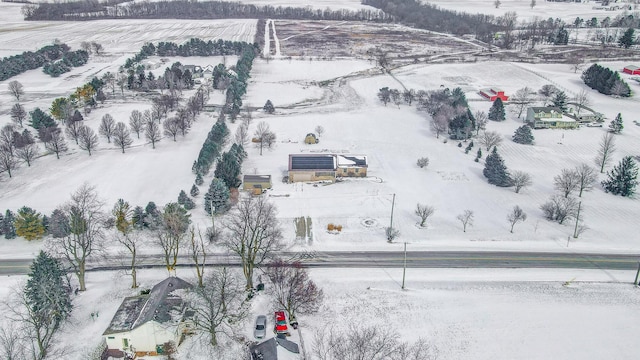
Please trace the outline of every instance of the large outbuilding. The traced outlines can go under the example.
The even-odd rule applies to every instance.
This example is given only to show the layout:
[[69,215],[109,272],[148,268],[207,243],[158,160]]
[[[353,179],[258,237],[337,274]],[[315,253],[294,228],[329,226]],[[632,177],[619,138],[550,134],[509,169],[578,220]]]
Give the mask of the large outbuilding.
[[480,90],[480,95],[485,98],[491,101],[496,101],[499,97],[503,102],[508,101],[509,97],[509,96],[505,95],[505,94],[504,90],[497,88],[494,87],[490,88],[485,88]]
[[628,65],[623,68],[623,72],[632,75],[640,75],[640,67],[633,65]]
[[366,177],[368,166],[367,157],[363,155],[329,154],[290,154],[289,159],[288,178],[289,182],[318,181],[335,181],[336,177]]

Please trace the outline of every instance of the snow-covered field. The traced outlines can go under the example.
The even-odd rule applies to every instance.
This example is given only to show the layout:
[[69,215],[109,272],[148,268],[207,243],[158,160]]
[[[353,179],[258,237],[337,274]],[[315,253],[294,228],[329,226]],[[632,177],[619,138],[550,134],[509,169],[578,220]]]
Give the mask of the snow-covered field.
[[[295,250],[400,250],[400,244],[388,244],[384,236],[395,194],[394,226],[400,230],[399,242],[409,242],[409,249],[495,249],[640,252],[636,221],[640,208],[638,198],[627,199],[604,193],[600,186],[583,195],[583,217],[590,230],[566,245],[574,224],[560,225],[544,220],[539,207],[553,192],[553,177],[563,169],[592,161],[605,128],[535,131],[535,146],[513,144],[511,134],[522,123],[511,112],[504,123],[489,122],[488,128],[505,136],[499,149],[510,169],[531,172],[535,184],[519,193],[489,185],[482,175],[482,163],[472,162],[478,143],[468,156],[453,140],[445,144],[431,133],[426,115],[407,105],[382,105],[375,96],[381,87],[427,90],[461,87],[466,93],[473,111],[489,109],[490,103],[479,100],[478,89],[490,86],[503,87],[508,95],[525,86],[536,89],[551,82],[573,96],[585,87],[567,65],[516,64],[496,62],[406,66],[394,71],[392,76],[366,71],[374,66],[362,60],[317,61],[279,59],[255,60],[244,104],[259,108],[270,98],[276,107],[275,115],[253,112],[250,135],[261,120],[267,122],[279,141],[261,156],[255,147],[247,147],[249,155],[242,168],[245,174],[272,174],[275,188],[266,194],[277,206],[286,241]],[[414,341],[423,336],[438,349],[441,359],[635,359],[639,327],[637,290],[628,285],[634,274],[627,272],[564,270],[409,270],[407,291],[399,291],[400,269],[313,270],[311,275],[327,293],[322,313],[302,318],[304,339],[310,338],[314,328],[323,326],[328,312],[343,323],[351,321],[395,327],[403,340]],[[0,211],[28,206],[48,215],[84,181],[94,185],[109,208],[119,197],[141,207],[151,200],[160,205],[176,200],[179,190],[188,190],[194,181],[191,166],[217,114],[203,113],[185,138],[163,139],[154,150],[140,139],[124,155],[101,138],[100,148],[90,157],[75,146],[58,160],[51,154],[38,159],[31,167],[21,166],[12,179],[0,174]],[[256,21],[146,21],[67,23],[27,23],[19,20],[19,6],[0,2],[0,57],[35,49],[57,38],[75,47],[85,40],[103,43],[106,54],[54,80],[36,69],[13,78],[25,85],[24,107],[29,111],[38,106],[47,109],[54,97],[67,96],[78,86],[107,70],[114,71],[146,41],[182,41],[195,36],[206,39],[253,40]],[[68,360],[83,359],[99,344],[100,336],[123,297],[132,293],[123,274],[89,273],[88,290],[77,298],[72,321],[63,331],[61,344],[70,344]],[[369,177],[332,184],[282,183],[289,154],[318,152],[368,155]],[[592,106],[610,119],[621,111],[626,126],[618,137],[614,163],[626,155],[637,155],[640,128],[633,124],[640,109],[638,84],[625,75],[635,95],[629,99],[613,99],[589,90]],[[118,121],[127,121],[130,111],[150,109],[150,102],[142,96],[128,97],[126,102],[116,96],[87,115],[86,123],[96,130],[102,114],[109,113]],[[42,242],[0,241],[2,257],[34,255]],[[302,244],[294,239],[293,218],[307,215],[313,219],[313,240]],[[13,103],[5,81],[0,83],[0,126],[10,122],[8,112]],[[437,208],[426,229],[419,228],[413,211],[418,202]],[[506,215],[515,204],[521,206],[530,217],[510,234]],[[149,287],[167,275],[162,271],[145,271],[138,274],[143,286]],[[467,209],[475,211],[475,224],[464,232],[456,216]],[[302,139],[319,124],[326,129],[317,145],[305,145]],[[192,218],[195,224],[208,225],[200,194]],[[236,59],[192,59],[197,64],[233,63]],[[6,297],[17,276],[0,284],[0,297]],[[426,156],[432,160],[426,169],[417,168],[415,159]],[[326,232],[328,223],[344,226],[340,235]],[[168,62],[189,63],[190,59],[173,57]],[[210,103],[219,103],[223,97],[215,92]],[[627,63],[607,63],[618,71]],[[191,278],[190,270],[178,275]],[[99,317],[92,319],[89,314],[98,311]]]

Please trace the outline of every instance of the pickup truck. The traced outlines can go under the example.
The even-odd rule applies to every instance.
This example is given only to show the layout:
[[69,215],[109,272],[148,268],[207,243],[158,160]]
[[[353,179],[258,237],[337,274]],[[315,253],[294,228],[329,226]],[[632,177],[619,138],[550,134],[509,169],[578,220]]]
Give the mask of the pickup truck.
[[276,311],[275,314],[275,325],[274,329],[276,334],[286,334],[288,333],[288,329],[286,317],[284,311]]

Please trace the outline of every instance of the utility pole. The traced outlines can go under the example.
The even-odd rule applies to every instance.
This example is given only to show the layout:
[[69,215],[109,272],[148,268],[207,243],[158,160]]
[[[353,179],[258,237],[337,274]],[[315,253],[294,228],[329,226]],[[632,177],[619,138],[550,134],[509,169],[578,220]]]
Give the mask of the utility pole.
[[580,213],[581,207],[581,202],[580,200],[578,207],[577,214],[576,218],[574,231],[573,238],[578,238],[578,225]]
[[211,217],[212,223],[212,233],[215,234],[215,227],[214,218],[215,208],[211,199],[210,202]]
[[[403,271],[402,286],[403,291],[405,288],[405,278],[406,272],[407,254],[407,242],[404,242],[404,260]],[[639,270],[640,272],[640,267]]]
[[395,198],[396,194],[394,192],[392,201],[391,216],[390,225],[390,229],[393,229],[393,214],[394,210]]
[[640,273],[640,261],[638,264],[638,269],[635,277],[634,284],[634,285],[640,285],[640,284],[638,284],[638,281]]

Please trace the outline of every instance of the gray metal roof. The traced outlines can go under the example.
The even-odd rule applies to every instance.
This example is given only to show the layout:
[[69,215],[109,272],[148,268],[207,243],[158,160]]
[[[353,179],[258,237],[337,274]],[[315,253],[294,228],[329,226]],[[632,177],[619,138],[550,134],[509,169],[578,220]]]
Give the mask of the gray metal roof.
[[170,293],[175,290],[192,288],[191,284],[177,277],[170,277],[155,285],[148,294],[129,297],[125,298],[113,317],[109,326],[103,335],[129,331],[140,326],[145,323],[152,320],[162,323],[171,319],[170,310],[182,307],[183,302],[181,298]]
[[245,182],[270,182],[271,180],[271,175],[244,175],[243,180]]

